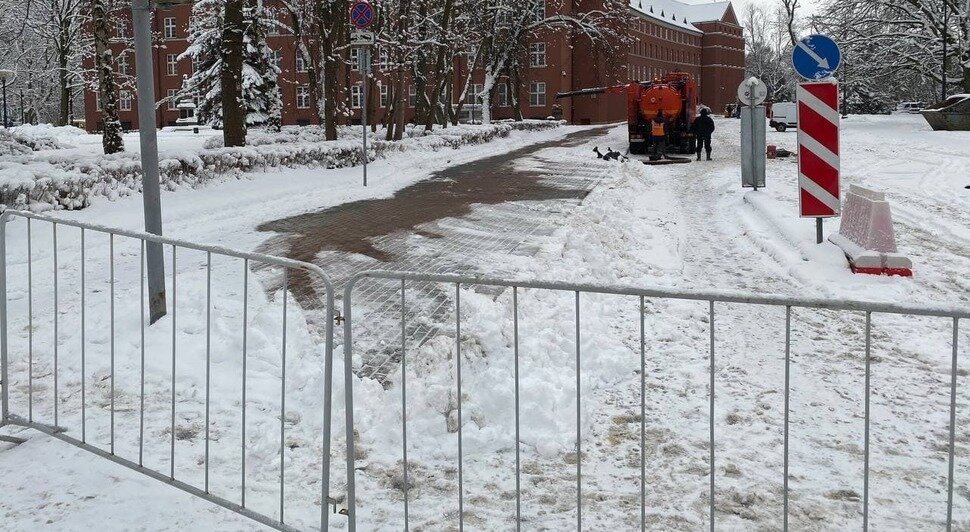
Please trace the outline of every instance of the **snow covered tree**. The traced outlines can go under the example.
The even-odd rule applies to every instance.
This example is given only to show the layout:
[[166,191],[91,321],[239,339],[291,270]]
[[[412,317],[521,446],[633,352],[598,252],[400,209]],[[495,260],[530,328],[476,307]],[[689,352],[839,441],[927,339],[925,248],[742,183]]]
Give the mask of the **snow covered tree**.
[[[629,21],[627,0],[601,0],[586,2],[583,8],[574,12],[562,9],[567,0],[494,0],[478,2],[478,13],[472,14],[480,23],[476,33],[479,38],[472,64],[481,66],[484,71],[484,80],[482,91],[477,95],[482,107],[482,122],[491,123],[491,96],[501,77],[507,74],[516,57],[525,53],[530,40],[545,32],[566,32],[570,35],[588,39],[594,46],[607,51],[615,49],[627,41],[624,27]],[[465,82],[466,92],[469,85],[473,69],[469,68]]]
[[[282,104],[278,82],[279,69],[266,42],[267,27],[275,22],[267,9],[250,0],[237,6],[229,0],[202,0],[194,4],[189,27],[189,46],[182,57],[192,57],[195,70],[178,97],[197,95],[199,99],[197,111],[201,121],[224,129],[233,139],[227,139],[226,146],[244,143],[245,127],[263,125],[279,128]],[[230,102],[240,102],[241,123],[231,127],[227,124],[225,113],[227,96]],[[230,64],[238,60],[238,68]],[[230,94],[223,94],[227,86]],[[239,6],[238,16],[233,14]]]
[[98,99],[101,105],[100,113],[102,125],[102,144],[105,155],[124,151],[121,123],[118,116],[117,93],[113,67],[114,63],[113,52],[109,45],[109,37],[111,30],[109,15],[112,6],[109,0],[89,0],[91,26],[94,44],[94,61],[96,73]]
[[[906,72],[939,85],[944,82],[963,92],[970,92],[970,4],[964,0],[829,0],[823,7],[824,18],[820,17],[820,29],[842,36],[841,44],[860,57],[858,64],[868,72],[897,82]],[[947,51],[945,58],[943,52],[945,40]]]

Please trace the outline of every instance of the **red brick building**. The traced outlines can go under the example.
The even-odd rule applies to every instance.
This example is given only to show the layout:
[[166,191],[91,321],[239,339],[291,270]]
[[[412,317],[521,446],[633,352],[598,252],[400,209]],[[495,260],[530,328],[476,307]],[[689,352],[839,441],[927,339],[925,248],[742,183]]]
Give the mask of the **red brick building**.
[[[604,95],[555,101],[555,93],[583,88],[621,84],[634,80],[648,80],[672,71],[687,71],[698,80],[701,102],[718,112],[735,100],[736,89],[744,74],[744,43],[742,31],[730,1],[690,4],[674,0],[630,0],[628,30],[632,39],[621,47],[626,53],[608,53],[592,47],[585,37],[564,32],[551,32],[530,43],[522,74],[520,100],[523,115],[527,118],[544,118],[558,114],[571,123],[583,124],[621,121],[626,119],[624,95]],[[191,59],[178,59],[188,46],[186,39],[191,8],[186,5],[157,10],[153,19],[155,76],[155,92],[158,100],[169,98],[180,89],[183,78],[192,72]],[[282,73],[279,80],[283,103],[282,124],[307,125],[317,121],[308,84],[306,67],[298,56],[294,38],[287,35],[270,35],[267,40],[277,56]],[[114,46],[117,59],[116,70],[123,81],[119,102],[120,118],[125,129],[138,129],[137,106],[133,91],[134,61],[130,47],[131,29],[129,13],[122,11],[115,15],[117,30]],[[513,117],[507,83],[501,82],[492,99],[492,116],[497,119]],[[343,95],[354,110],[353,120],[360,120],[360,75],[351,67]],[[99,107],[95,91],[88,90],[85,95],[86,125],[92,132],[99,129]],[[174,125],[180,114],[171,99],[156,107],[156,127]],[[597,0],[568,0],[560,10],[561,14],[574,14],[590,8]],[[456,59],[454,95],[461,94],[462,74],[467,71],[466,58]],[[466,100],[466,118],[481,113],[470,95]],[[386,106],[387,88],[379,88],[378,118]],[[386,84],[379,68],[379,52],[374,52],[375,72],[379,84]],[[474,88],[480,90],[483,75],[473,76]]]

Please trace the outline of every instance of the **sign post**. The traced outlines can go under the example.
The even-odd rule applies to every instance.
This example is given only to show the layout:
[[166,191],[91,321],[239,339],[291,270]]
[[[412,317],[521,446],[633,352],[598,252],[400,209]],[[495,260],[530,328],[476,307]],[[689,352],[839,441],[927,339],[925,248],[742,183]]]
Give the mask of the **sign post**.
[[350,7],[350,21],[355,29],[351,35],[351,45],[358,48],[358,58],[362,80],[362,93],[361,112],[363,131],[362,141],[363,155],[363,186],[367,187],[367,165],[368,161],[367,142],[368,133],[367,114],[368,110],[367,99],[367,93],[371,62],[370,55],[370,50],[376,40],[373,32],[367,30],[375,21],[377,17],[375,8],[366,0],[358,0]]
[[811,35],[802,39],[795,48],[792,55],[792,64],[797,73],[808,81],[797,86],[798,123],[799,205],[801,217],[816,218],[816,229],[817,243],[823,243],[823,218],[841,216],[840,171],[840,125],[838,83],[832,76],[841,63],[841,53],[838,46],[831,38],[821,35]]
[[764,188],[766,181],[766,110],[762,104],[766,99],[768,90],[766,85],[756,77],[752,77],[741,83],[738,89],[738,98],[745,105],[741,110],[741,143],[742,165],[742,187],[752,187],[756,192],[759,188]]

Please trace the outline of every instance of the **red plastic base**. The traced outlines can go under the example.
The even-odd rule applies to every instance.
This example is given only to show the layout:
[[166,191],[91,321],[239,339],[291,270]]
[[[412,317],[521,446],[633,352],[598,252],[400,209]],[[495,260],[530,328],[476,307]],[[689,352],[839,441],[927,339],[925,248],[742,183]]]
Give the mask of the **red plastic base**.
[[852,272],[858,274],[881,275],[893,276],[912,277],[913,273],[911,269],[905,268],[875,268],[857,267],[853,265],[850,265]]

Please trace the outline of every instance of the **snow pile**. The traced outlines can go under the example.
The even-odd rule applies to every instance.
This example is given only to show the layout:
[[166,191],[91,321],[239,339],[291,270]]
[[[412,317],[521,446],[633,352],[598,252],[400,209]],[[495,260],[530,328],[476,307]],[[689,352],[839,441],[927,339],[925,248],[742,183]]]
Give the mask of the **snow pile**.
[[88,134],[84,131],[72,126],[53,126],[49,124],[35,125],[28,124],[0,131],[0,156],[21,154],[33,151],[64,149],[75,147],[73,141],[75,137]]
[[[139,192],[141,187],[141,164],[137,154],[129,152],[107,156],[79,157],[75,154],[48,154],[43,157],[35,157],[19,144],[10,143],[11,151],[0,164],[0,210],[6,207],[39,211],[51,209],[80,209],[89,205],[92,197],[101,196],[113,199]],[[281,133],[253,132],[251,146],[236,148],[220,148],[221,137],[213,137],[206,142],[206,148],[196,153],[161,152],[160,157],[160,178],[162,185],[170,190],[183,185],[195,186],[226,177],[237,177],[243,173],[279,168],[319,167],[333,169],[361,165],[363,161],[359,141],[352,138],[335,141],[321,141],[322,131],[318,129],[287,128]],[[376,141],[368,146],[368,159],[373,160],[395,153],[414,150],[431,151],[480,144],[508,136],[514,130],[534,131],[559,127],[562,123],[532,121],[516,125],[508,123],[485,126],[465,125],[427,132],[420,128],[409,128],[407,140],[397,142]]]

